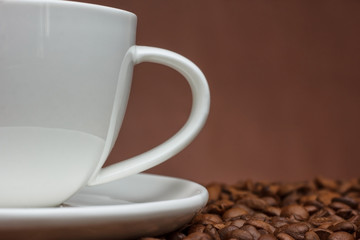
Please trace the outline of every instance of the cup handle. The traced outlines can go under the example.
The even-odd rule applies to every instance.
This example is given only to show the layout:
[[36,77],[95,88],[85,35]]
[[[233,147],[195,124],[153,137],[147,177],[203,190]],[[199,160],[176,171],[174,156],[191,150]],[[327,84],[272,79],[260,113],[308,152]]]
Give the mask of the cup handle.
[[141,172],[159,164],[174,156],[186,147],[197,135],[205,123],[209,112],[210,102],[210,97],[209,88],[205,77],[201,71],[196,65],[186,58],[174,52],[154,47],[140,46],[132,46],[132,60],[133,64],[138,64],[144,62],[151,62],[165,65],[177,71],[184,76],[190,86],[193,100],[190,115],[186,123],[175,135],[156,147],[148,151],[136,156],[100,169],[96,175],[89,181],[88,185],[95,185],[108,182],[134,174]]

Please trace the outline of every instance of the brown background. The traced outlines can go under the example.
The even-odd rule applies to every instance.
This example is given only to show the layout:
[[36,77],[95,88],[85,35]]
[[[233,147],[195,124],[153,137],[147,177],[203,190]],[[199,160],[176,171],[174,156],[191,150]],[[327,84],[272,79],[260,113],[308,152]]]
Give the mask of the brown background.
[[[129,10],[138,15],[137,44],[161,47],[180,53],[193,61],[202,69],[208,80],[211,91],[211,110],[206,126],[193,143],[178,155],[147,172],[190,179],[205,184],[215,181],[234,182],[241,179],[295,181],[309,179],[319,175],[340,179],[359,177],[360,135],[360,1],[291,1],[265,0],[261,1],[239,0],[135,0],[119,0],[97,1],[93,0],[88,2]],[[120,161],[149,149],[164,141],[178,130],[186,120],[191,106],[191,94],[186,82],[176,71],[155,64],[143,63],[135,67],[133,86],[127,112],[119,138],[108,163]]]

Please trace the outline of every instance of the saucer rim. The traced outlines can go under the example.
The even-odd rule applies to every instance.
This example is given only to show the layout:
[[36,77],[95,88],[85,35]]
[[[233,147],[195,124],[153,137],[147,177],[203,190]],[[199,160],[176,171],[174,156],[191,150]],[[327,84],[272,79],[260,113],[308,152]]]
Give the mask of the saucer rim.
[[[70,215],[88,213],[91,209],[92,215],[98,212],[104,213],[107,212],[114,212],[115,208],[117,210],[115,215],[118,215],[118,211],[121,211],[124,215],[133,213],[134,210],[143,212],[153,212],[156,208],[158,213],[160,209],[168,209],[177,210],[186,209],[192,206],[205,206],[208,200],[209,195],[206,188],[198,183],[185,179],[149,173],[139,173],[134,175],[139,175],[151,178],[163,178],[169,180],[181,181],[195,186],[199,189],[194,194],[188,197],[165,200],[147,202],[124,204],[105,205],[83,206],[76,206],[64,207],[60,206],[48,207],[35,207],[27,208],[23,207],[9,208],[0,208],[0,214],[15,215],[19,214],[26,217],[27,213],[31,218],[35,214],[39,215],[44,214],[46,215],[51,214],[61,214],[63,217],[66,213]],[[93,186],[87,186],[87,188],[91,188]],[[174,206],[178,206],[178,209],[174,208]],[[121,181],[121,179],[117,179],[116,181]],[[133,175],[129,177],[135,177]]]

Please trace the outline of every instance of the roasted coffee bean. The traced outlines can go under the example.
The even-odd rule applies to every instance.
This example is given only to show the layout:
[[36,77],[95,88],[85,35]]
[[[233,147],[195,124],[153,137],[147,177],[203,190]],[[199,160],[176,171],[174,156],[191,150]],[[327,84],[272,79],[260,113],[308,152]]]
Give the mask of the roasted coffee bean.
[[268,206],[277,206],[278,204],[278,199],[277,201],[274,197],[268,196],[260,198],[265,201]]
[[201,213],[194,217],[193,223],[198,223],[206,225],[209,224],[221,223],[222,221],[221,217],[215,214],[214,214]]
[[220,229],[224,228],[225,227],[230,225],[230,222],[224,222],[226,223],[221,223],[213,224],[212,226],[219,230]]
[[338,185],[336,181],[332,179],[330,179],[323,177],[318,177],[315,179],[315,183],[320,187],[318,188],[325,188],[331,190],[336,190],[338,187]]
[[244,230],[240,229],[237,229],[233,231],[230,234],[230,238],[242,240],[253,240],[253,239],[252,235],[248,232]]
[[142,237],[144,238],[140,238],[140,240],[161,240],[161,238],[147,237]]
[[345,219],[349,219],[354,216],[358,214],[355,210],[349,209],[341,209],[337,211],[336,210],[336,215],[337,215]]
[[229,193],[232,199],[237,200],[237,199],[241,199],[245,197],[255,197],[257,196],[248,191],[242,190],[240,190],[232,186],[228,186],[223,190]]
[[256,220],[265,221],[269,218],[266,214],[258,212],[259,213],[255,213],[252,215],[252,219]]
[[333,202],[338,202],[343,203],[350,207],[354,209],[356,209],[359,203],[354,199],[349,197],[337,197],[332,199]]
[[327,229],[323,229],[317,228],[318,229],[313,229],[314,232],[319,236],[320,240],[327,240],[328,238],[333,232]]
[[277,239],[274,235],[270,234],[263,234],[265,235],[261,235],[258,240],[277,240]]
[[176,232],[169,234],[166,239],[169,240],[182,240],[187,236],[183,233],[179,232]]
[[308,204],[317,200],[317,195],[313,193],[311,194],[305,195],[300,197],[299,201],[300,203],[305,205]]
[[192,233],[183,239],[184,240],[213,240],[213,238],[209,235],[206,233],[205,233],[196,232]]
[[247,212],[249,213],[247,214],[253,215],[256,211],[249,207],[245,205],[240,203],[236,203],[233,207],[234,208],[240,208],[246,211]]
[[306,220],[309,218],[309,214],[303,206],[296,204],[291,204],[293,205],[289,205],[282,208],[281,211],[280,216],[285,217],[292,217],[292,216],[297,220]]
[[260,220],[256,220],[250,219],[252,220],[249,220],[245,223],[251,225],[259,229],[263,229],[264,230],[268,233],[274,233],[275,229],[275,228],[268,223]]
[[354,179],[347,181],[336,181],[325,178],[317,178],[312,181],[296,183],[279,183],[242,181],[234,185],[220,184],[212,184],[207,187],[209,194],[208,204],[197,214],[189,225],[171,234],[155,238],[141,240],[341,240],[360,240],[360,179]]
[[289,225],[285,227],[283,231],[292,237],[297,240],[301,240],[304,239],[305,235],[305,234],[309,229],[309,225],[305,223],[292,223],[294,224],[289,224]]
[[330,216],[329,210],[328,212],[326,208],[325,210],[325,207],[312,214],[311,217],[312,218],[325,218]]
[[218,231],[219,235],[221,239],[227,239],[231,238],[231,233],[236,230],[239,229],[239,228],[233,225],[228,225],[230,226],[225,227]]
[[205,233],[212,237],[213,240],[221,240],[220,236],[217,230],[214,226],[210,225],[207,225],[205,229],[204,228],[204,233]]
[[297,204],[300,200],[301,195],[297,192],[292,192],[283,199],[282,204],[284,206],[295,204]]
[[350,209],[350,206],[346,205],[347,204],[340,202],[335,202],[337,201],[333,202],[328,206],[335,210],[344,209]]
[[271,216],[280,216],[281,212],[281,209],[278,207],[273,206],[269,206],[267,207],[262,211],[265,213]]
[[291,223],[294,223],[289,218],[279,217],[273,217],[270,222],[271,225],[278,229],[282,227]]
[[305,237],[304,240],[320,240],[319,236],[313,231],[309,231],[305,233]]
[[254,226],[250,225],[245,225],[239,229],[244,230],[250,233],[254,240],[257,240],[261,235],[260,233]]
[[280,184],[280,189],[279,187],[278,195],[281,197],[283,197],[287,195],[297,191],[302,185],[303,187],[303,184],[301,183],[293,183],[295,184],[287,183],[282,183],[284,184]]
[[211,184],[206,187],[209,194],[209,198],[208,201],[211,202],[218,200],[219,200],[221,192],[221,185],[219,184],[213,183],[215,184]]
[[347,232],[352,233],[356,230],[356,226],[354,224],[347,221],[342,221],[344,222],[340,222],[328,228],[331,230],[335,232],[339,231],[343,231]]
[[348,219],[348,221],[354,224],[358,227],[360,227],[360,214],[356,214],[358,215],[355,215]]
[[264,187],[263,191],[265,195],[272,196],[276,197],[280,188],[281,187],[277,184],[271,183],[264,186]]
[[250,208],[257,210],[264,210],[268,206],[266,202],[264,200],[257,197],[244,197],[244,198],[239,200],[238,202],[243,204],[249,207]]
[[318,211],[319,209],[317,206],[313,205],[307,205],[303,207],[305,208],[305,209],[308,213],[310,215]]
[[293,237],[286,233],[282,232],[278,234],[277,233],[277,238],[280,240],[295,240]]
[[249,213],[245,210],[241,208],[235,207],[237,208],[232,208],[228,210],[224,213],[222,217],[224,220],[228,220],[248,214]]
[[231,225],[233,225],[239,228],[240,228],[244,225],[246,221],[242,219],[236,219],[238,220],[233,220],[231,223]]
[[234,205],[234,202],[229,200],[216,200],[218,201],[214,201],[206,206],[205,211],[208,213],[221,214],[219,215],[223,214],[223,213]]
[[357,228],[355,235],[356,239],[360,239],[360,228]]
[[344,232],[340,231],[341,232],[335,232],[331,234],[328,238],[328,240],[354,240],[354,239],[353,235],[349,234],[348,232]]
[[326,223],[330,223],[329,222],[331,223],[331,219],[328,217],[311,217],[309,221],[310,224],[314,227],[318,227]]
[[205,225],[201,224],[192,224],[188,229],[188,234],[190,234],[196,232],[204,232],[205,228]]
[[324,189],[319,191],[318,194],[317,200],[318,200],[325,205],[330,205],[333,199],[336,198],[340,197],[340,194],[335,192]]

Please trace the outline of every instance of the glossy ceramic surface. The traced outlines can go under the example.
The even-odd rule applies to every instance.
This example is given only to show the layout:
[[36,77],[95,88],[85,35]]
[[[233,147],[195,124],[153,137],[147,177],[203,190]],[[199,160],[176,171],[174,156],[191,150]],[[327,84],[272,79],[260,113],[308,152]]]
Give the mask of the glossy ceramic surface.
[[12,209],[0,208],[0,234],[3,239],[49,239],[120,239],[135,238],[143,236],[154,236],[172,231],[182,226],[192,219],[195,213],[201,209],[207,202],[208,194],[204,187],[194,182],[175,178],[146,174],[138,174],[123,179],[97,186],[85,187],[75,194],[72,198],[65,202],[66,207],[40,208],[16,208]]
[[[163,49],[135,45],[135,38],[137,17],[133,14],[122,10],[90,4],[67,1],[45,0],[0,0],[0,147],[0,191],[4,197],[0,197],[0,207],[24,207],[55,206],[68,198],[83,186],[100,184],[141,172],[167,160],[185,148],[197,135],[205,123],[209,110],[209,90],[205,77],[197,66],[183,56]],[[192,91],[193,102],[191,112],[187,122],[176,134],[163,143],[147,152],[104,168],[102,167],[113,147],[119,133],[126,108],[131,85],[133,66],[142,62],[151,62],[165,65],[178,71],[188,82]]]

